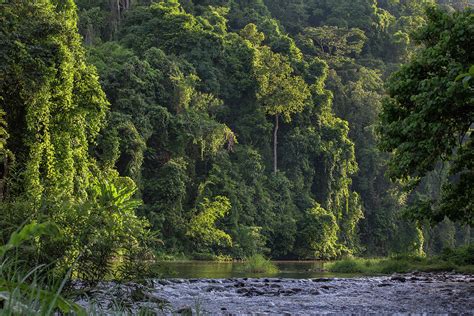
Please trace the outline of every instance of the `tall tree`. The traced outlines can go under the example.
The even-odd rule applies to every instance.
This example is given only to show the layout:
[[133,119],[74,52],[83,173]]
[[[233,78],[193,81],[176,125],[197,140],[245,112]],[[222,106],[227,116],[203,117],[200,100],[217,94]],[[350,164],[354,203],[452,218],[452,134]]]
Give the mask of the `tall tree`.
[[381,137],[380,147],[394,154],[389,164],[391,178],[411,180],[413,185],[418,184],[423,177],[441,163],[450,164],[450,176],[446,179],[440,199],[433,201],[422,201],[411,209],[417,212],[411,215],[417,219],[428,218],[435,222],[440,222],[446,216],[455,221],[463,221],[471,226],[474,222],[474,170],[473,165],[474,147],[472,138],[474,119],[474,90],[457,78],[460,73],[465,73],[474,62],[474,52],[472,48],[474,36],[474,15],[472,10],[450,14],[438,9],[431,8],[428,12],[428,24],[417,33],[416,39],[424,46],[412,60],[393,75],[388,84],[389,97],[384,101],[379,130]]
[[[279,122],[280,115],[283,117],[284,122],[290,122],[292,114],[300,112],[304,109],[305,102],[310,96],[310,90],[302,77],[296,75],[287,58],[282,55],[275,53],[267,46],[259,46],[257,50],[253,65],[255,78],[258,84],[257,91],[257,99],[262,106],[266,114],[273,116],[275,121],[274,125],[273,140],[273,159],[274,157],[273,170],[276,174],[278,167],[278,157],[277,153]],[[254,24],[248,24],[241,33],[255,44],[259,44],[255,38],[264,39],[263,34],[258,32]]]

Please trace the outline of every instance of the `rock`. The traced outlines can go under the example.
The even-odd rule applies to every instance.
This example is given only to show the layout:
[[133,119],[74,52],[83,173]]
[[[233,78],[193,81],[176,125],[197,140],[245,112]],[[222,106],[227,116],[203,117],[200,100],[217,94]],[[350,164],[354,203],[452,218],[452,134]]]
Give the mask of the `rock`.
[[213,285],[206,287],[204,290],[207,292],[221,292],[226,291],[225,287],[221,286],[218,286]]
[[248,297],[256,296],[260,296],[265,294],[264,292],[254,287],[253,287],[249,289],[248,290],[246,294],[243,294]]
[[243,294],[249,292],[249,289],[245,288],[240,288],[236,290],[236,293],[241,294]]
[[327,285],[323,285],[322,287],[321,285],[321,289],[329,290],[331,287]]
[[171,283],[171,282],[167,280],[161,279],[163,280],[159,280],[156,282],[164,286],[172,284]]
[[170,280],[170,281],[176,284],[186,283],[185,282],[185,280],[183,279],[174,279]]
[[406,282],[406,278],[401,276],[392,276],[391,279],[392,281],[405,282]]
[[278,293],[282,295],[287,296],[295,295],[298,292],[293,291],[295,290],[289,289],[282,289],[284,290],[279,290]]
[[185,307],[182,307],[175,311],[176,314],[184,315],[188,316],[192,316],[193,312],[191,307],[187,306],[183,306]]
[[319,290],[315,289],[316,290],[311,290],[310,293],[312,295],[320,295],[321,293]]
[[379,287],[384,287],[393,286],[393,284],[387,283],[383,283],[376,285]]
[[313,278],[315,279],[310,279],[314,282],[330,282],[334,280],[333,278]]
[[207,281],[209,282],[207,283],[221,284],[222,282],[222,280],[218,279],[211,279]]

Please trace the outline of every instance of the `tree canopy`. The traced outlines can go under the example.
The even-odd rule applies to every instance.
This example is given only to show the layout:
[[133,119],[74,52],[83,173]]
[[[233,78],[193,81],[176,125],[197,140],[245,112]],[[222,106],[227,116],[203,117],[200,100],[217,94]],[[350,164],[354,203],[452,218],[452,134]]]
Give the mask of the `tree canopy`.
[[[185,255],[190,258],[245,258],[259,253],[275,259],[331,259],[349,255],[429,254],[471,241],[473,182],[473,52],[473,14],[464,0],[451,1],[331,0],[170,0],[28,1],[13,0],[0,4],[0,244],[7,244],[10,235],[25,222],[30,227],[55,227],[55,233],[27,240],[25,260],[47,265],[49,275],[64,275],[72,266],[73,275],[94,282],[111,275],[127,279],[137,261],[153,262],[153,258]],[[405,208],[410,218],[400,216]]]
[[391,77],[388,86],[389,98],[385,100],[381,117],[380,133],[382,137],[381,147],[392,152],[389,171],[392,177],[410,180],[417,183],[440,164],[448,165],[449,174],[443,186],[443,192],[437,202],[417,206],[417,213],[413,216],[427,217],[439,222],[446,216],[455,221],[460,220],[472,225],[474,206],[472,200],[474,175],[472,166],[473,144],[472,136],[474,117],[473,89],[458,79],[459,74],[469,70],[474,62],[474,56],[471,47],[474,36],[474,16],[471,11],[449,14],[440,10],[430,9],[428,13],[428,23],[416,33],[416,40],[424,44],[423,48],[405,65]]

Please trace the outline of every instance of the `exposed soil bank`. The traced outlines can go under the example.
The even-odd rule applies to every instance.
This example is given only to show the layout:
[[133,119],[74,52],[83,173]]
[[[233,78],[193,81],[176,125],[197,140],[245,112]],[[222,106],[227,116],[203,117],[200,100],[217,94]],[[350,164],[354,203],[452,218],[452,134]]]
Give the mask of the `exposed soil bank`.
[[[148,287],[136,284],[117,285],[112,283],[105,283],[91,293],[97,303],[105,310],[109,310],[115,305],[128,306],[133,313],[145,308],[158,314],[185,313],[197,310],[201,313],[220,314],[324,314],[333,313],[358,314],[375,313],[380,314],[413,313],[444,314],[448,313],[469,314],[474,313],[474,276],[469,276],[451,273],[412,273],[382,277],[369,277],[338,279],[334,278],[306,279],[285,279],[273,278],[261,279],[245,278],[223,279],[179,279],[153,280]],[[89,300],[83,299],[78,302],[85,307]]]

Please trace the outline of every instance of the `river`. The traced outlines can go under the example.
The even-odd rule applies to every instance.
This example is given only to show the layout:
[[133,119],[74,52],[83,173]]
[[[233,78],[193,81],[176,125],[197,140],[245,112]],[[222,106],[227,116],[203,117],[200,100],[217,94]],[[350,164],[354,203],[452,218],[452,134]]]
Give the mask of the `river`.
[[270,274],[253,274],[243,271],[244,262],[227,262],[205,261],[176,261],[174,262],[163,262],[156,270],[157,274],[164,278],[218,278],[267,277],[290,278],[299,279],[321,277],[344,277],[357,276],[357,274],[337,274],[324,272],[324,261],[272,261],[278,268],[278,273]]
[[454,273],[416,273],[384,276],[331,275],[321,271],[321,262],[276,262],[281,271],[276,275],[268,276],[243,275],[239,264],[194,262],[182,263],[175,263],[162,264],[162,278],[148,280],[145,284],[104,282],[86,296],[78,299],[78,303],[93,310],[99,310],[115,315],[119,309],[134,314],[147,312],[151,315],[169,314],[220,315],[271,315],[276,314],[297,315],[320,314],[459,314],[474,315],[474,276],[462,275]]

